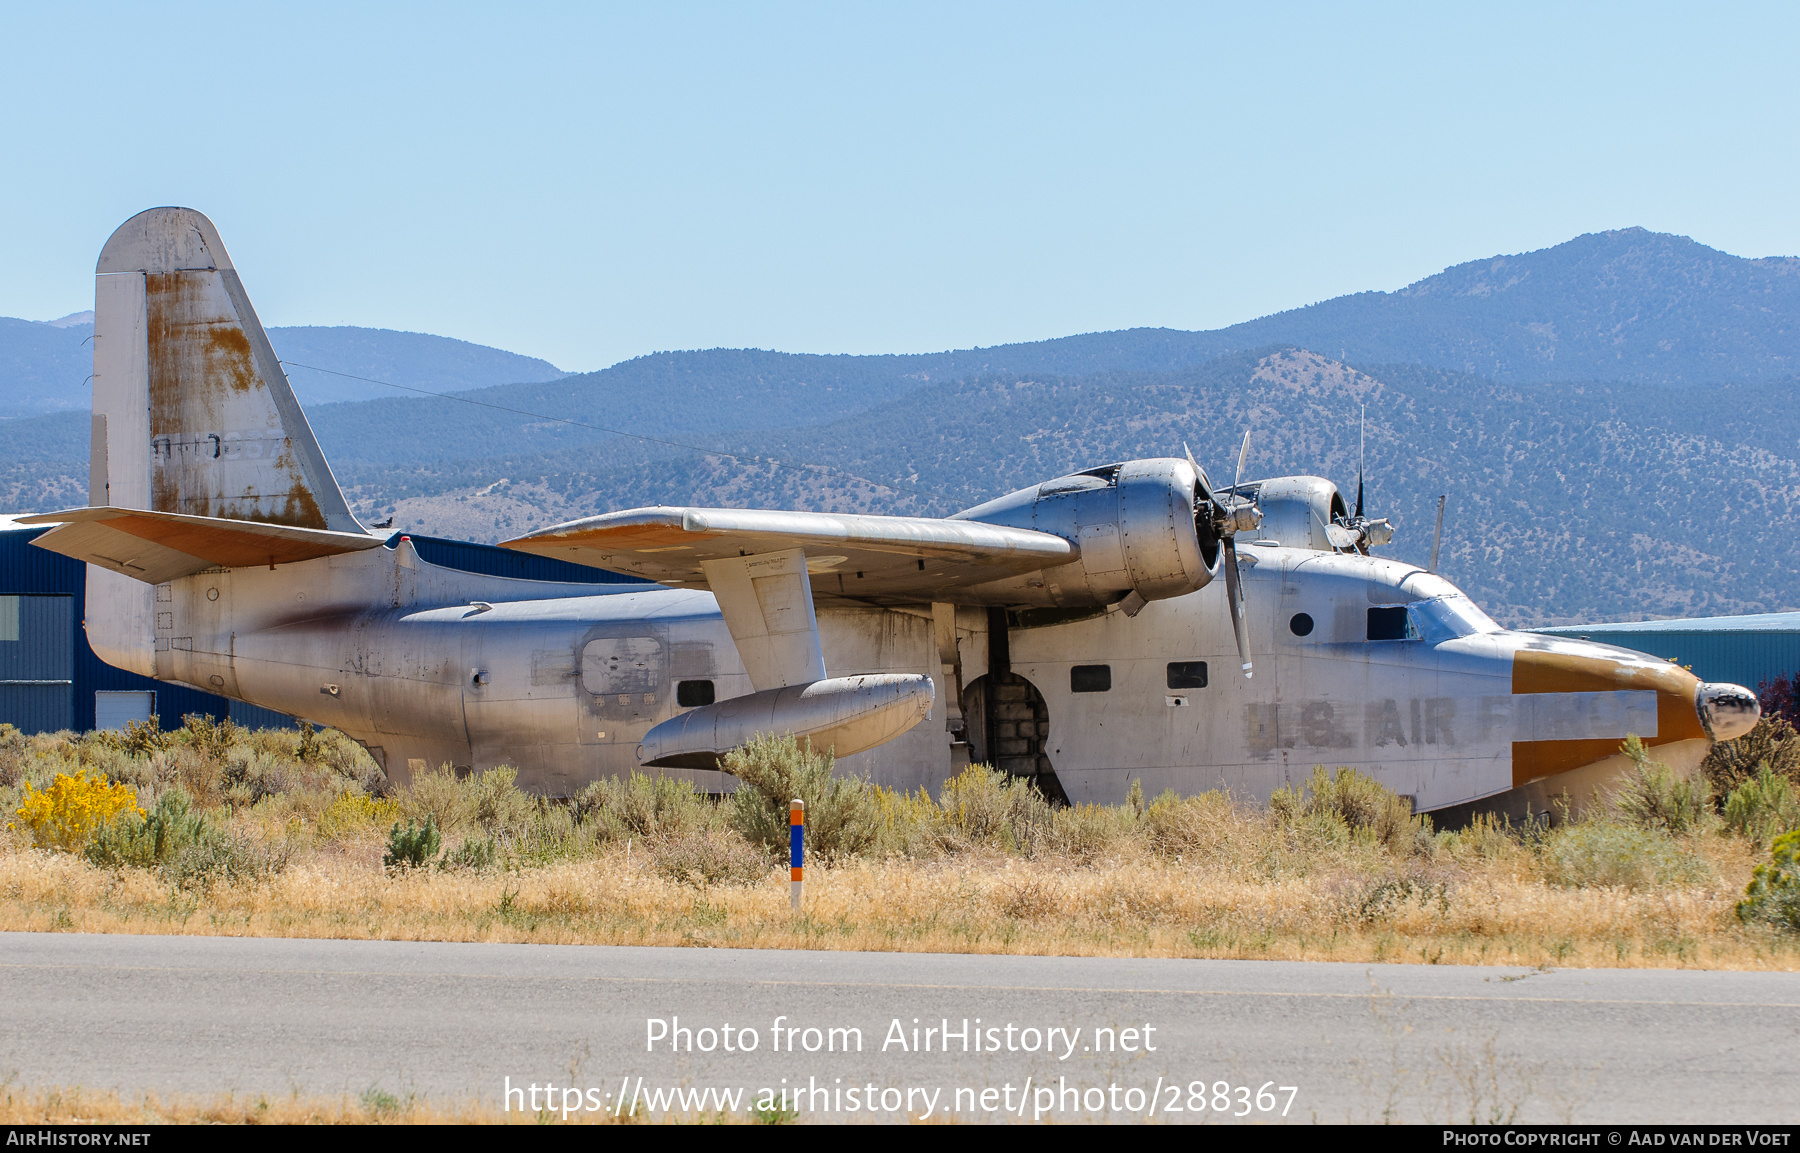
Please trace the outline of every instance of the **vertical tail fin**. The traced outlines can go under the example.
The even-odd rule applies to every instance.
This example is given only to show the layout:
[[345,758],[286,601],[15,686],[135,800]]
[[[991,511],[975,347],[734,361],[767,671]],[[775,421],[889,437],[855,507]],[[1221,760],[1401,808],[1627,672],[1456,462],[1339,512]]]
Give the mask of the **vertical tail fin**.
[[[141,509],[306,528],[361,532],[312,434],[213,224],[202,214],[186,208],[163,207],[142,212],[119,227],[103,247],[96,270],[93,414],[89,505]],[[149,676],[167,677],[170,639],[154,637],[157,589],[94,563],[88,565],[85,628],[90,645],[107,663]]]
[[90,503],[318,529],[364,532],[349,510],[212,222],[192,209],[165,207],[142,212],[118,228],[102,249],[96,275],[94,413]]

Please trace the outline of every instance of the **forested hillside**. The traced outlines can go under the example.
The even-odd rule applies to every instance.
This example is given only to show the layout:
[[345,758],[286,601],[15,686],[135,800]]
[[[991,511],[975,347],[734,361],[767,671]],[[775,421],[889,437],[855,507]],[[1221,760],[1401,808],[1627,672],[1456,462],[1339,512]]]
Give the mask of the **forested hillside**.
[[595,512],[668,502],[942,515],[1037,480],[1120,459],[1180,454],[1185,440],[1215,475],[1227,473],[1242,430],[1253,432],[1252,475],[1317,473],[1353,488],[1359,405],[1368,405],[1368,487],[1371,512],[1392,517],[1401,531],[1390,553],[1424,562],[1438,493],[1450,495],[1443,569],[1504,620],[1521,624],[1800,609],[1800,545],[1789,527],[1800,508],[1800,430],[1782,402],[1791,381],[1695,392],[1633,385],[1511,385],[1415,366],[1349,368],[1307,351],[1240,353],[1183,373],[981,379],[924,386],[902,400],[826,425],[717,440],[715,445],[762,461],[710,456],[619,439],[574,450],[393,468],[372,464],[339,465],[360,507],[429,532],[472,532],[494,539]]

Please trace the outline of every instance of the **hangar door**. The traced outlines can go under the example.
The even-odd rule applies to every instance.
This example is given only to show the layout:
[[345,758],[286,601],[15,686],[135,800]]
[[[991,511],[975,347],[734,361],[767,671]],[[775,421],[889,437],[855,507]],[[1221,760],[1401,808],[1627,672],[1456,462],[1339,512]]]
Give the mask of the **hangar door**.
[[10,723],[26,733],[50,732],[71,728],[73,721],[74,598],[69,595],[0,595],[0,722]]

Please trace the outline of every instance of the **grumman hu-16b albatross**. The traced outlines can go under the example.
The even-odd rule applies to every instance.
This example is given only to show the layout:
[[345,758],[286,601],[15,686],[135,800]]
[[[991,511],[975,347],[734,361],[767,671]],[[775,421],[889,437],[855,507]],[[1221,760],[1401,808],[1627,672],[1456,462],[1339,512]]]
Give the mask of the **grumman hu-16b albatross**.
[[88,563],[86,637],[109,664],[336,726],[364,744],[396,782],[428,766],[516,766],[521,785],[555,796],[644,767],[726,791],[720,758],[758,733],[792,734],[837,752],[840,767],[895,787],[936,786],[971,759],[1037,777],[1046,792],[1075,801],[1121,801],[1136,778],[1147,793],[1225,788],[1254,800],[1322,765],[1357,767],[1426,811],[1470,804],[1540,811],[1564,792],[1578,803],[1622,769],[1621,740],[1634,733],[1677,769],[1692,773],[1712,742],[1742,735],[1759,716],[1754,695],[1631,650],[1501,629],[1445,578],[1368,552],[1392,534],[1316,476],[1214,486],[1190,456],[1115,463],[1037,484],[944,519],[663,507],[601,515],[536,531],[505,546],[636,576],[643,584],[570,584],[492,577],[424,563],[405,535],[373,535],[349,511],[211,222],[193,210],[160,207],[128,220],[98,258],[90,506],[25,519],[56,525],[35,543]]

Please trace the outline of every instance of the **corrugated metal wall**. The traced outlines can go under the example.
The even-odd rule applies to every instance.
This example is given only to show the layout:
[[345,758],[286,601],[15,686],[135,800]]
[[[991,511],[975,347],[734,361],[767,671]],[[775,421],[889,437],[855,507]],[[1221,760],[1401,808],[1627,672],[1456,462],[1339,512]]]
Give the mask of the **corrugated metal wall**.
[[[472,573],[530,580],[594,584],[643,583],[640,578],[552,558],[492,546],[406,533],[421,558],[428,563]],[[396,534],[389,543],[396,544],[401,534]]]
[[0,595],[0,720],[28,732],[59,731],[73,725],[74,597],[67,595],[11,595]]
[[1577,632],[1563,628],[1557,635],[1576,636],[1662,657],[1691,668],[1703,680],[1738,684],[1756,690],[1760,684],[1800,671],[1800,633],[1785,631],[1658,630],[1610,633],[1600,626]]
[[92,652],[80,627],[85,611],[86,564],[29,544],[46,528],[32,527],[0,530],[0,595],[19,595],[22,603],[28,599],[62,597],[69,608],[69,639],[64,645],[71,684],[66,691],[67,720],[34,731],[53,731],[64,727],[84,732],[95,728],[95,693],[103,691],[155,691],[161,726],[166,729],[179,728],[186,713],[204,713],[224,718],[230,703],[224,698],[184,687],[163,683],[107,665]]
[[229,716],[232,721],[241,726],[254,729],[269,728],[292,728],[296,723],[295,718],[279,712],[244,702],[234,700],[230,702]]

